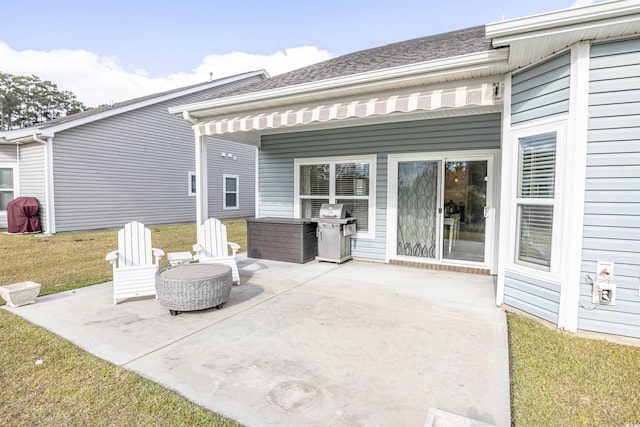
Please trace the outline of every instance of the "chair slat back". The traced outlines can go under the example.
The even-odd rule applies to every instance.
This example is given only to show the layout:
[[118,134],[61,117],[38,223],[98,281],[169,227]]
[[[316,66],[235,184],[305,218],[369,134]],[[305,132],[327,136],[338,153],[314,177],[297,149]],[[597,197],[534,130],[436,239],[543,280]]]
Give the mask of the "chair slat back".
[[152,257],[150,230],[141,223],[134,221],[125,225],[118,233],[118,263],[120,267],[135,267],[153,264]]
[[208,258],[223,257],[228,255],[227,235],[226,226],[217,219],[213,218],[210,218],[203,223],[198,229],[197,241],[199,245],[203,247],[202,255]]

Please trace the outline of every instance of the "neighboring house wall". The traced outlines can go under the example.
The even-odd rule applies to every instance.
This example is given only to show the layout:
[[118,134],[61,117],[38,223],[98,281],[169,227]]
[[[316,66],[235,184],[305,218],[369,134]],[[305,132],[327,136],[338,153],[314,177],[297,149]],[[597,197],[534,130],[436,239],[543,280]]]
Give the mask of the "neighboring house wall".
[[[208,138],[207,154],[208,152],[208,190],[209,198],[208,202],[209,216],[221,219],[254,217],[255,213],[255,171],[257,151],[256,147],[238,143],[229,142]],[[238,209],[223,209],[223,175],[234,175],[238,177]],[[195,206],[192,217],[195,221]],[[223,152],[226,156],[222,157]]]
[[259,156],[259,216],[264,217],[294,217],[294,159],[376,154],[377,158],[376,171],[376,239],[354,239],[352,254],[357,257],[376,259],[385,259],[387,195],[387,154],[399,153],[497,149],[500,145],[501,119],[500,114],[484,114],[418,121],[384,124],[316,131],[263,136]]
[[636,337],[640,337],[640,258],[638,254],[640,238],[640,76],[640,38],[593,45],[591,49],[589,95],[589,124],[587,150],[587,169],[584,232],[582,247],[581,305],[590,308],[594,306],[591,302],[592,287],[584,282],[587,274],[596,275],[596,261],[610,261],[615,263],[613,282],[617,285],[616,304],[609,306],[601,305],[594,309],[580,308],[578,325],[579,329]]
[[[568,113],[569,107],[570,53],[566,53],[536,65],[512,76],[511,125],[517,125],[530,121]],[[559,302],[560,290],[559,285],[507,271],[505,278],[504,303],[508,305],[536,315],[544,319],[557,323],[559,311]]]
[[5,162],[12,163],[17,161],[17,153],[16,146],[14,145],[0,145],[0,163]]
[[511,120],[512,125],[555,115],[568,113],[569,109],[570,57],[570,53],[566,53],[513,75],[512,79]]
[[32,143],[19,146],[20,153],[19,154],[19,186],[20,188],[19,195],[23,197],[35,197],[39,200],[41,225],[44,232],[49,232],[46,228],[47,219],[46,202],[45,165],[45,145],[37,143]]
[[[15,145],[0,145],[0,167],[8,167],[17,168],[17,150]],[[6,228],[8,227],[6,210],[0,210],[0,229]],[[13,185],[18,185],[15,181]]]
[[[215,88],[131,111],[56,133],[54,140],[54,185],[57,232],[119,227],[132,220],[138,220],[146,224],[169,224],[195,221],[195,197],[189,195],[189,172],[195,170],[194,149],[195,142],[191,125],[182,119],[168,114],[167,107],[197,101],[221,90]],[[255,157],[251,158],[243,154],[236,163],[247,163],[234,169],[252,173],[241,178],[249,182],[254,181]],[[216,188],[213,184],[208,196],[212,202],[210,216],[236,217],[215,209],[214,199],[221,197],[213,192]],[[248,190],[245,195],[251,197],[241,203],[251,211],[236,212],[240,216],[252,216],[254,211],[253,195]],[[210,148],[208,159],[214,167],[219,159],[220,151]],[[210,168],[211,183],[222,179],[222,173]]]

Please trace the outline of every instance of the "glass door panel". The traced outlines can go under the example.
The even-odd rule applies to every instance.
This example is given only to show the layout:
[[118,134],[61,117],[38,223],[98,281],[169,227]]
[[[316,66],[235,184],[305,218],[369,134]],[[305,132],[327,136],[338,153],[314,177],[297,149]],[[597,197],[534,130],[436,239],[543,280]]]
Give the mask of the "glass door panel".
[[397,255],[435,259],[440,255],[437,253],[438,243],[438,193],[439,161],[403,161],[398,163],[397,229]]
[[477,161],[446,161],[444,170],[443,227],[442,252],[444,259],[478,262],[485,262],[486,225],[488,170],[488,160],[479,160]]

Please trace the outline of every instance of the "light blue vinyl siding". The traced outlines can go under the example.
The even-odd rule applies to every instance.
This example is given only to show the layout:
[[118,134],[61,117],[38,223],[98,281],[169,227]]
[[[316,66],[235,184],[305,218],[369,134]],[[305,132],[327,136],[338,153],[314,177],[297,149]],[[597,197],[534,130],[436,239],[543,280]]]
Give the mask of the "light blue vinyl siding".
[[614,261],[614,282],[617,287],[616,304],[612,306],[601,305],[592,310],[579,308],[578,329],[636,337],[640,337],[640,198],[640,39],[627,40],[593,45],[591,49],[589,95],[589,114],[584,228],[582,245],[581,304],[586,307],[591,307],[591,286],[585,283],[586,274],[595,274],[597,261]]
[[376,239],[352,239],[353,255],[360,258],[385,259],[387,194],[387,154],[398,153],[500,149],[500,114],[487,114],[448,118],[354,127],[329,130],[263,136],[259,157],[259,212],[261,217],[294,217],[294,159],[376,154],[377,158],[376,171]]
[[511,121],[512,125],[556,115],[569,113],[570,54],[566,53],[531,67],[519,73],[514,74],[512,78]]
[[505,278],[504,303],[510,306],[531,314],[553,323],[557,325],[560,303],[560,286],[508,271],[507,270]]
[[[54,136],[54,181],[57,232],[121,227],[129,221],[137,220],[149,225],[194,222],[196,213],[195,197],[188,194],[189,172],[195,170],[195,138],[190,124],[181,118],[168,114],[167,107],[199,101],[218,92],[219,87],[207,90],[151,105],[59,132]],[[208,142],[208,195],[210,216],[223,219],[255,216],[255,148],[240,144],[217,141],[210,138]],[[240,175],[240,209],[226,212],[222,208],[222,177],[225,172]],[[221,157],[222,151],[236,156],[235,160]],[[242,81],[228,85],[234,87],[241,86]]]

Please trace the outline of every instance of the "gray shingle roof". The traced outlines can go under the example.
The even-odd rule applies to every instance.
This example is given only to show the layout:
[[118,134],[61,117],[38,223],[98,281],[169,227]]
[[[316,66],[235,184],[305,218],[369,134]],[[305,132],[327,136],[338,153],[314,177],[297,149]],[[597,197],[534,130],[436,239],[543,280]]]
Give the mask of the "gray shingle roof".
[[[56,119],[51,120],[31,127],[36,128],[44,129],[72,121],[92,116],[102,112],[116,109],[128,106],[180,92],[201,86],[211,85],[212,84],[247,73],[242,73],[234,76],[229,76],[218,79],[169,90],[162,92],[144,96],[120,102],[115,103],[111,105],[105,105],[90,109],[77,113]],[[231,82],[231,83],[219,86],[221,96],[226,93],[236,88],[237,82]],[[250,79],[255,77],[248,77]]]
[[351,75],[366,72],[429,61],[448,58],[462,55],[492,50],[491,41],[486,39],[484,25],[400,42],[348,54],[269,78],[263,81],[240,88],[234,91],[212,96],[208,99],[216,99],[236,95],[261,91]]

